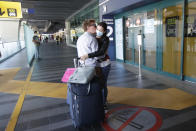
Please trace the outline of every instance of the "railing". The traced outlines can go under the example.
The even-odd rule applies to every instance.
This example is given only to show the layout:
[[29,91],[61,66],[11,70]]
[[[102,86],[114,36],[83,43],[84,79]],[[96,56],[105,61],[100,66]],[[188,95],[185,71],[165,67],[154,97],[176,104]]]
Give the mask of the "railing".
[[[24,41],[20,41],[20,45],[19,46],[18,42],[16,42],[2,43],[1,41],[0,46],[0,50],[1,54],[0,63],[11,56],[24,48],[25,48],[25,42]],[[20,47],[21,45],[21,49]]]

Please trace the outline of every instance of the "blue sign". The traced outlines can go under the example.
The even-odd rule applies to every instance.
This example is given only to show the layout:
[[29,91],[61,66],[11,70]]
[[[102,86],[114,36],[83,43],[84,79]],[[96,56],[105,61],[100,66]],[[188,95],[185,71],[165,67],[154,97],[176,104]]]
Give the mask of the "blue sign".
[[114,32],[113,34],[114,30],[114,21],[113,16],[108,15],[104,15],[102,18],[102,21],[106,23],[107,25],[107,27],[108,31],[106,32],[108,32],[107,35],[110,39],[110,41],[113,41],[114,39]]
[[102,17],[102,21],[106,23],[107,25],[107,30],[108,28],[107,33],[108,38],[109,36],[110,42],[108,50],[108,55],[109,55],[111,60],[115,60],[115,51],[114,36],[114,20],[113,16],[109,15],[103,15]]
[[28,14],[34,14],[35,12],[36,11],[32,8],[28,8]]

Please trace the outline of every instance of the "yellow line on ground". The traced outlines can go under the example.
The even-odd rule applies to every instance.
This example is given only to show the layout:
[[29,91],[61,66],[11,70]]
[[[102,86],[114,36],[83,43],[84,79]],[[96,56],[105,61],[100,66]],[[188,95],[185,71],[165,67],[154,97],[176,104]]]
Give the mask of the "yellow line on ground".
[[41,82],[33,82],[31,81],[28,86],[29,87],[27,93],[27,95],[38,96],[48,97],[61,98],[66,99],[67,95],[67,84],[65,83],[57,83]]
[[129,88],[109,87],[108,90],[108,102],[111,103],[118,103],[127,105],[138,106],[149,107],[166,109],[175,110],[181,110],[186,108],[191,107],[196,105],[196,96],[188,93],[182,90],[175,88],[170,88],[162,90],[147,89]]
[[19,98],[16,105],[11,117],[6,129],[6,131],[14,131],[18,118],[23,104],[25,96],[25,92],[23,92],[19,97]]
[[31,68],[26,80],[26,82],[23,88],[23,90],[19,97],[14,110],[12,114],[9,122],[7,126],[5,131],[14,131],[16,124],[22,108],[26,93],[27,93],[28,85],[29,85],[33,70],[34,64],[33,65]]

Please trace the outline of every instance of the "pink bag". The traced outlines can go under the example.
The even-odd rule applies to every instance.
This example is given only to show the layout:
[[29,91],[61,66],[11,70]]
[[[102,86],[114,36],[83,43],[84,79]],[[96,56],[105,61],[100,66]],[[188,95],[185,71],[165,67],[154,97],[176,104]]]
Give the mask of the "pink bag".
[[77,68],[67,68],[67,69],[64,74],[64,75],[61,80],[61,81],[66,83],[69,79],[69,77],[73,74],[76,69]]

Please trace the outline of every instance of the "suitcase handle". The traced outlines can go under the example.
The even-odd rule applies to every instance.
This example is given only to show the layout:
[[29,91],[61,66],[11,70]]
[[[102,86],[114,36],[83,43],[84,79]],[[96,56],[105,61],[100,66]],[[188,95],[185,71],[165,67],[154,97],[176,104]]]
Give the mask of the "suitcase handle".
[[85,59],[82,64],[80,61],[81,61],[80,58],[81,57],[78,57],[73,59],[74,65],[75,68],[80,67],[85,67]]
[[88,96],[90,92],[91,88],[91,85],[89,81],[89,85],[87,91],[87,95],[77,95],[77,94],[73,92],[72,88],[70,88],[70,91],[76,96]]

